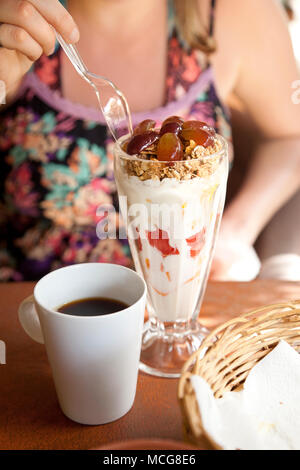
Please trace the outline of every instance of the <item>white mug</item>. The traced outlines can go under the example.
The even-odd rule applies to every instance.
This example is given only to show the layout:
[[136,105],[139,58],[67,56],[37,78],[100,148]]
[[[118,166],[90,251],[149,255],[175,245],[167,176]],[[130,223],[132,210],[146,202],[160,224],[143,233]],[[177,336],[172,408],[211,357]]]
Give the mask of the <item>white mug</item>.
[[[36,284],[33,295],[22,302],[19,308],[19,319],[25,331],[35,340],[45,345],[53,376],[59,403],[64,414],[69,418],[82,424],[97,425],[113,421],[121,417],[131,409],[135,398],[146,297],[146,283],[136,272],[118,265],[95,263],[88,263],[69,266],[49,273]],[[92,297],[104,297],[125,302],[129,307],[116,313],[97,316],[75,316],[57,312],[56,309],[69,302]]]

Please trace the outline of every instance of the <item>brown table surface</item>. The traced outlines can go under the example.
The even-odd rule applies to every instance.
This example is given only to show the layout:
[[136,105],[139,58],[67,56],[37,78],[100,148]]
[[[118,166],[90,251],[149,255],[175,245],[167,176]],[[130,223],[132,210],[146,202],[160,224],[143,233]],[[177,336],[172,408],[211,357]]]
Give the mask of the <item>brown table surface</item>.
[[[20,302],[33,291],[33,283],[19,283],[15,284],[0,284],[0,339],[6,343],[6,365],[0,365],[0,449],[89,449],[111,442],[139,438],[163,438],[183,441],[181,416],[177,400],[177,380],[156,378],[139,373],[136,399],[132,409],[126,416],[115,422],[101,426],[85,426],[74,423],[64,416],[58,405],[44,346],[34,343],[24,332],[18,322],[17,315],[17,308]],[[241,313],[256,307],[275,302],[300,298],[300,283],[294,283],[274,281],[257,281],[249,283],[212,283],[208,286],[202,310],[202,321],[207,327],[212,327]]]

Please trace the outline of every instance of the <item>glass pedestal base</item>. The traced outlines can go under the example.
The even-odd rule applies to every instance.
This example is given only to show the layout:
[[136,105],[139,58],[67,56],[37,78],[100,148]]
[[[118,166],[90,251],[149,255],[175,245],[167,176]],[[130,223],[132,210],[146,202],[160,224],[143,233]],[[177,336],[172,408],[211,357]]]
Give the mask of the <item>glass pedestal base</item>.
[[182,368],[187,359],[196,351],[198,350],[203,340],[208,335],[208,330],[200,325],[197,321],[179,322],[162,322],[152,317],[144,326],[140,363],[140,370],[148,374],[160,377],[171,378],[176,378],[180,377]]

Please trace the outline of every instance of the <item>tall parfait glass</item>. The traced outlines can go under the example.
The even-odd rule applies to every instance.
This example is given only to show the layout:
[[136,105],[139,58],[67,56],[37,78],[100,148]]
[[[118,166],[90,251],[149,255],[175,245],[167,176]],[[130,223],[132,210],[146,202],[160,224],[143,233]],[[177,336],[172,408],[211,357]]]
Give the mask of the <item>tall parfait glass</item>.
[[149,374],[162,377],[179,377],[182,366],[189,356],[198,349],[207,332],[198,319],[224,206],[228,173],[228,145],[223,137],[216,135],[213,153],[201,152],[193,159],[170,162],[159,161],[154,158],[146,159],[130,155],[121,148],[127,137],[123,138],[114,146],[114,156],[115,176],[118,192],[121,213],[126,224],[127,234],[136,270],[144,277],[148,288],[147,310],[149,317],[144,327],[141,356],[140,369]]

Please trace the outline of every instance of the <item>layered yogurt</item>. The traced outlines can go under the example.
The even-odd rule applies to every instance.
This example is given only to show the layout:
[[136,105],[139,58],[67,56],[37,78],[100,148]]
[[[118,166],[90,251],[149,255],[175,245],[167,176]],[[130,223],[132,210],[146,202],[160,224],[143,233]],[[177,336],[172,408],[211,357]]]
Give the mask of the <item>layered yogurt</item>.
[[[146,121],[148,128],[142,123],[140,131],[115,154],[115,175],[118,191],[121,212],[127,224],[128,237],[136,269],[145,279],[148,289],[148,308],[151,314],[163,322],[187,322],[198,309],[204,292],[216,237],[224,206],[228,170],[226,142],[205,124],[192,121],[182,126],[183,121],[171,118],[171,122],[166,122],[159,134],[148,126],[153,121]],[[168,132],[161,132],[165,128],[175,130],[175,137]],[[168,158],[168,151],[171,158],[165,161],[161,157]],[[198,143],[192,139],[201,139]]]

